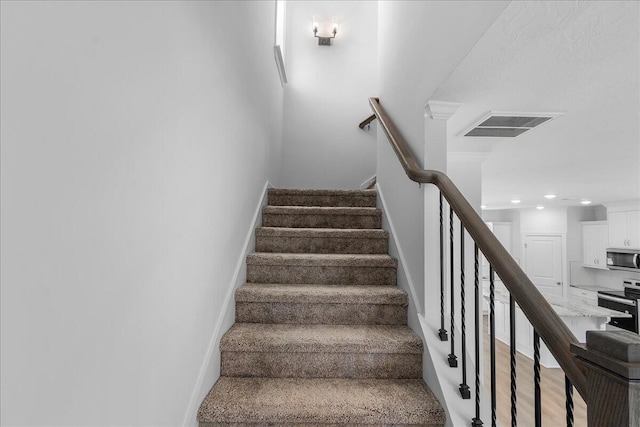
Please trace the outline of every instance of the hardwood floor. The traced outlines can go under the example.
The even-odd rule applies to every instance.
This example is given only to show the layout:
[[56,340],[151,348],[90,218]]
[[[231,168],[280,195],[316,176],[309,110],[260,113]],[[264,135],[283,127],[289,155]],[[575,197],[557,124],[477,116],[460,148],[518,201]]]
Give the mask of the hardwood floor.
[[[555,427],[566,426],[564,373],[558,368],[549,368],[541,367],[542,426],[546,427]],[[534,400],[533,361],[520,353],[516,353],[517,403],[517,425],[523,427],[534,426]],[[496,410],[498,425],[511,426],[510,403],[510,363],[509,346],[496,339],[496,385],[497,405]],[[574,427],[587,427],[586,405],[580,395],[574,389]],[[484,315],[484,369],[485,389],[490,397],[490,342],[488,333],[486,329],[487,321]],[[491,426],[491,420],[483,420],[485,426]]]

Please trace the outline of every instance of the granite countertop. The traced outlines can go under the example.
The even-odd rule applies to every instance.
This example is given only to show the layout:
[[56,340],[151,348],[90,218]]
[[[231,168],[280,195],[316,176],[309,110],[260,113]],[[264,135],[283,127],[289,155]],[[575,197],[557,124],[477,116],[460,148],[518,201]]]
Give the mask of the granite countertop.
[[573,284],[569,286],[576,288],[591,291],[597,292],[600,291],[608,291],[617,290],[612,288],[601,286],[593,285]]
[[[561,297],[548,301],[558,316],[571,317],[631,317],[631,315],[590,304],[566,299]],[[509,292],[502,286],[496,286],[495,291],[495,301],[502,303],[509,303]],[[483,295],[485,299],[489,300],[489,293],[488,289],[483,289]]]

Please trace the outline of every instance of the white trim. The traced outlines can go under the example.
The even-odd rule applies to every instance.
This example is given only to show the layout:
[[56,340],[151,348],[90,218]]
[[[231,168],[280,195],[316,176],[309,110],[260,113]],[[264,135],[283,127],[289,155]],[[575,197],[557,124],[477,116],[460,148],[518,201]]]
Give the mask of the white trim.
[[261,219],[261,214],[262,208],[266,203],[267,192],[268,188],[272,186],[269,181],[266,181],[260,198],[258,202],[240,254],[236,266],[232,279],[219,314],[203,361],[182,424],[183,427],[191,426],[190,421],[195,420],[201,397],[200,392],[205,379],[205,375],[212,360],[212,356],[219,340],[221,331],[225,316],[233,299],[235,289],[242,284],[237,283],[241,270],[244,266],[246,261],[254,235],[254,231]]
[[622,201],[616,202],[604,203],[604,206],[607,208],[607,212],[616,212],[627,211],[640,210],[640,201],[636,200],[629,201]]
[[414,283],[409,272],[405,266],[408,265],[405,258],[392,221],[390,217],[380,184],[376,182],[376,187],[384,215],[389,225],[390,230],[389,231],[396,247],[398,252],[399,261],[399,265],[402,269],[404,271],[412,298],[415,303],[419,304],[420,301],[417,296],[415,289]]
[[432,119],[441,120],[447,120],[451,118],[463,104],[460,103],[431,100],[426,103],[424,107],[425,111],[425,116]]
[[274,45],[274,56],[277,67],[279,74],[282,86],[287,83],[287,79],[285,67],[281,49],[280,45]]
[[361,190],[364,190],[375,187],[376,179],[376,175],[373,175],[365,181],[360,185]]

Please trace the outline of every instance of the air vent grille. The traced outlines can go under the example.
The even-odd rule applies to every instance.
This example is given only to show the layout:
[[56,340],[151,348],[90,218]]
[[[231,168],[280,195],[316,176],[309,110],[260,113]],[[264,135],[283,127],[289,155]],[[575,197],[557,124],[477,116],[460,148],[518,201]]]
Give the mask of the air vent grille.
[[509,138],[516,137],[536,127],[561,115],[563,113],[517,113],[491,112],[484,116],[472,126],[464,131],[462,135],[470,137],[505,137]]

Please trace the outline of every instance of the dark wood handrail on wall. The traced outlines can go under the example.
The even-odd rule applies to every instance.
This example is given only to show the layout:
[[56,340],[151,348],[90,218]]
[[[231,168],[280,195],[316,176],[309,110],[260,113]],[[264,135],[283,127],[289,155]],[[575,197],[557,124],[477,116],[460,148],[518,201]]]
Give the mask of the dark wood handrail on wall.
[[372,114],[364,120],[358,125],[360,129],[362,129],[374,120],[376,119],[376,115],[374,114]]
[[425,170],[420,167],[405,141],[379,102],[378,98],[369,98],[369,102],[379,122],[409,178],[418,183],[429,183],[437,186],[466,229],[509,291],[523,312],[580,394],[586,398],[586,374],[570,351],[571,344],[578,344],[577,339],[532,282],[491,231],[446,174],[436,170]]

